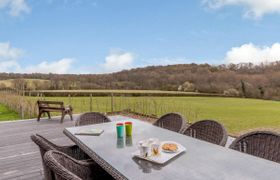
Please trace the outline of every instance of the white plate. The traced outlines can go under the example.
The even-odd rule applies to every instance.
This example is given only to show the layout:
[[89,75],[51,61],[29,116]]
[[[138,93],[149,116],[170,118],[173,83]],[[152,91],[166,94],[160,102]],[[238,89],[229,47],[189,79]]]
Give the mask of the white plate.
[[155,156],[151,156],[145,157],[140,156],[140,152],[139,150],[133,153],[133,156],[138,158],[146,160],[152,162],[160,164],[163,164],[180,154],[187,150],[187,149],[180,144],[172,141],[164,141],[160,143],[162,145],[166,143],[172,143],[177,144],[178,148],[177,152],[172,152],[172,153],[164,151],[161,151],[159,155]]

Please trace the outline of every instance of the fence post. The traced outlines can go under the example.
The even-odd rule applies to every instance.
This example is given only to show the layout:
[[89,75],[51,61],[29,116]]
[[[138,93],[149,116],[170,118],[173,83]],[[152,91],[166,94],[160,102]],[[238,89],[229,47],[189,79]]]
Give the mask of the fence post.
[[112,92],[111,94],[111,112],[115,111],[114,110],[114,96]]
[[25,97],[24,87],[22,87],[22,91],[21,95],[20,99],[21,98],[20,106],[21,114],[21,118],[24,119],[24,95]]
[[92,112],[92,94],[90,94],[90,112]]
[[24,112],[23,103],[21,103],[20,107],[21,115],[21,119],[24,119]]
[[68,104],[71,105],[71,96],[72,95],[68,94]]

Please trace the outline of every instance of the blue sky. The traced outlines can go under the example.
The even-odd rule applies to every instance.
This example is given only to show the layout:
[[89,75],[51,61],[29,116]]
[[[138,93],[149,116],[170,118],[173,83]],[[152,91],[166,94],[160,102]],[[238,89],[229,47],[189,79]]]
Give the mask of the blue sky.
[[113,0],[0,0],[0,71],[4,72],[83,73],[104,73],[151,65],[161,65],[193,62],[215,64],[249,62],[258,63],[264,61],[271,61],[280,60],[280,2],[273,0],[179,0],[172,1],[160,0],[123,0],[119,1]]

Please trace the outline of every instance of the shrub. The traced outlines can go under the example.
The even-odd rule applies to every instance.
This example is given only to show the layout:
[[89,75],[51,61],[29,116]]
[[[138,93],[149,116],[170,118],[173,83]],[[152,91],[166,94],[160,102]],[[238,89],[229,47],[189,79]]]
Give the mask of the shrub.
[[194,92],[195,90],[195,85],[194,84],[189,82],[190,81],[186,81],[182,86],[182,90],[186,92]]
[[234,97],[240,96],[240,95],[239,91],[233,88],[229,88],[231,89],[225,90],[223,94],[227,96],[236,96]]

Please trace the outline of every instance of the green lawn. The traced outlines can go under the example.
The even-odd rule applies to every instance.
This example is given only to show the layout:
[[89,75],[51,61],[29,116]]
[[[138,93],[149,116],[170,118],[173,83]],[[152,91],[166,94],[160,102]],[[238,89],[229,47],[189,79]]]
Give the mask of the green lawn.
[[11,120],[19,119],[19,116],[16,112],[12,111],[7,107],[1,104],[0,105],[0,121]]
[[[114,110],[120,110],[129,108],[137,112],[149,114],[155,114],[159,116],[169,112],[179,112],[185,116],[188,121],[192,122],[203,119],[213,119],[217,120],[223,124],[231,135],[239,135],[246,131],[259,128],[266,129],[266,128],[273,129],[280,131],[280,102],[274,101],[250,99],[238,98],[208,97],[114,97]],[[71,98],[65,97],[47,97],[46,100],[59,100],[63,101],[67,104],[71,104],[74,108],[75,113],[90,111],[90,97],[75,97]],[[92,104],[92,110],[97,111],[106,112],[111,110],[111,101],[110,97],[93,97]],[[34,100],[38,98],[33,97]]]

